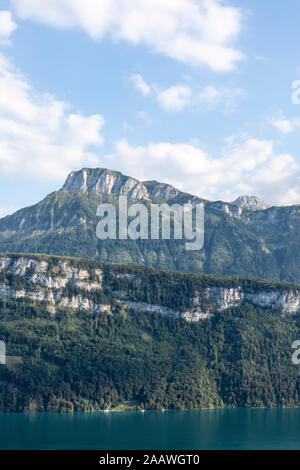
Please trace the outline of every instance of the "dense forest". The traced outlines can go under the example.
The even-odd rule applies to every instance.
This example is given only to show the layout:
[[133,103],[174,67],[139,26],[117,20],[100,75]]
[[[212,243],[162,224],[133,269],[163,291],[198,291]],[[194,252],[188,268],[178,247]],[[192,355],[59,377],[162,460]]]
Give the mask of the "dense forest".
[[291,344],[300,337],[300,315],[283,317],[265,309],[257,308],[247,303],[197,323],[189,323],[181,319],[135,312],[116,305],[112,315],[91,313],[83,310],[57,309],[55,316],[50,313],[45,303],[21,299],[0,299],[0,338],[7,343],[7,365],[0,366],[0,411],[58,411],[63,412],[100,410],[109,402],[115,409],[161,409],[186,409],[217,407],[251,407],[300,406],[299,366],[293,365]]

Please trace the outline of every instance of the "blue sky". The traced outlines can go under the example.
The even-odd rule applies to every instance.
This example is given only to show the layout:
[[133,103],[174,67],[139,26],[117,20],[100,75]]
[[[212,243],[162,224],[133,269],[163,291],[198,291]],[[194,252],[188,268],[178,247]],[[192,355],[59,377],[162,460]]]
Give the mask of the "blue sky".
[[88,166],[108,167],[142,179],[154,179],[171,183],[185,190],[210,199],[234,200],[239,194],[254,194],[275,205],[300,203],[300,158],[299,154],[300,106],[292,102],[292,83],[300,78],[300,31],[298,25],[300,5],[298,0],[271,2],[267,0],[103,0],[0,0],[0,216],[36,202],[62,185],[69,171]]

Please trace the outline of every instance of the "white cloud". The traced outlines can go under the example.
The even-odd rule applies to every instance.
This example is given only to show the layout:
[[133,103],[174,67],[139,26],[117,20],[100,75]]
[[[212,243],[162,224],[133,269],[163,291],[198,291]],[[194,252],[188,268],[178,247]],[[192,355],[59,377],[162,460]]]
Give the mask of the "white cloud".
[[143,75],[137,74],[133,74],[130,78],[130,79],[133,83],[136,89],[142,93],[144,95],[148,95],[151,93],[151,89],[142,76]]
[[225,114],[233,113],[236,109],[237,105],[236,101],[245,95],[245,91],[239,88],[217,87],[210,85],[204,88],[198,95],[197,94],[193,100],[193,103],[203,105],[210,110],[219,106],[223,106]]
[[12,15],[10,11],[9,11],[4,10],[0,11],[0,45],[6,45],[10,44],[10,37],[11,35],[17,27],[17,25],[12,19]]
[[96,155],[89,151],[89,146],[97,146],[102,145],[103,139],[100,133],[104,123],[102,115],[94,115],[86,117],[78,113],[72,113],[67,103],[58,100],[50,94],[36,94],[26,79],[12,64],[6,57],[0,54],[0,172],[10,174],[21,174],[25,176],[34,176],[51,179],[62,178],[69,170],[85,165],[99,165]]
[[244,137],[228,139],[219,157],[213,157],[194,144],[151,143],[146,146],[131,146],[126,139],[117,142],[114,154],[107,156],[107,160],[111,165],[129,174],[141,179],[152,179],[172,183],[181,189],[212,200],[222,199],[233,200],[238,196],[246,193],[264,198],[270,204],[291,204],[300,202],[300,168],[293,157],[287,154],[276,154],[273,142]]
[[0,218],[2,218],[8,215],[12,214],[16,212],[18,208],[14,206],[10,205],[6,205],[8,206],[0,206]]
[[271,124],[283,133],[285,134],[289,134],[293,132],[297,129],[300,128],[300,118],[294,118],[290,119],[286,118],[282,112],[276,117],[271,120]]
[[239,88],[217,87],[213,85],[209,85],[199,90],[194,90],[189,86],[180,84],[172,86],[163,90],[159,86],[155,85],[150,86],[140,74],[135,74],[130,77],[130,79],[134,84],[136,89],[140,91],[144,95],[148,95],[153,92],[156,96],[156,98],[162,108],[168,111],[178,112],[188,107],[203,107],[210,110],[222,105],[225,114],[229,114],[235,111],[237,107],[237,100],[246,95],[245,91]]
[[160,104],[165,110],[178,111],[185,107],[190,105],[190,100],[192,95],[192,91],[190,87],[186,86],[182,86],[178,85],[179,86],[173,86],[161,92],[158,92],[157,99]]
[[108,35],[115,40],[125,40],[135,45],[140,44],[146,44],[154,52],[162,53],[172,58],[194,66],[205,65],[216,71],[228,71],[234,68],[235,64],[243,58],[243,54],[234,46],[240,32],[243,18],[242,10],[225,4],[222,0],[84,0],[19,0],[10,0],[20,18],[27,19],[64,29],[81,28],[96,40]]
[[193,90],[190,86],[176,85],[162,91],[155,90],[157,95],[157,99],[163,109],[170,111],[179,111],[189,107],[201,107],[207,110],[211,110],[219,106],[223,107],[225,114],[233,113],[237,107],[237,100],[244,96],[245,92],[239,88],[216,87],[213,85],[209,85],[198,91]]
[[148,113],[144,111],[138,111],[137,113],[137,117],[149,126],[153,124],[153,122]]

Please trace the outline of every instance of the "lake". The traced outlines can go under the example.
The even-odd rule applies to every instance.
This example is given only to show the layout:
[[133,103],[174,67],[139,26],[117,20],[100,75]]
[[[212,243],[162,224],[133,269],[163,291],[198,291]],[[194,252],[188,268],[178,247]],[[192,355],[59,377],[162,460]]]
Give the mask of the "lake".
[[138,412],[120,412],[85,414],[87,413],[63,414],[39,413],[35,414],[0,414],[0,449],[39,449],[78,450],[87,449],[106,450],[159,449],[186,450],[219,449],[223,450],[244,449],[300,449],[300,409],[237,409],[229,410],[175,411],[158,412],[154,411]]

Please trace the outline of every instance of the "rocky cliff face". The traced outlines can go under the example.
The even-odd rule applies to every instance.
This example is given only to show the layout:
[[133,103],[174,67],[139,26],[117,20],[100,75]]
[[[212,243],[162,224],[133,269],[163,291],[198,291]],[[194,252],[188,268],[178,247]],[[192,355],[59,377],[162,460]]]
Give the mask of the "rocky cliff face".
[[[24,286],[14,287],[15,282],[9,283],[0,283],[0,297],[23,298],[47,302],[54,306],[67,307],[76,309],[80,308],[95,313],[106,312],[110,313],[110,305],[96,304],[93,300],[89,298],[88,293],[92,291],[102,290],[102,271],[95,269],[94,274],[94,281],[88,282],[89,276],[86,270],[76,268],[71,266],[66,262],[61,260],[55,268],[51,269],[48,262],[22,257],[17,258],[3,257],[0,258],[0,273],[13,276],[13,280],[20,278],[26,281]],[[79,290],[84,292],[71,295],[65,295],[64,290],[67,285],[71,285]]]
[[[123,304],[136,310],[145,311],[155,313],[159,313],[163,315],[170,315],[183,318],[189,321],[199,321],[210,317],[217,312],[222,312],[240,305],[244,302],[249,302],[261,308],[269,308],[282,314],[294,314],[300,311],[300,289],[295,291],[291,290],[279,291],[268,291],[252,292],[244,291],[241,287],[231,288],[213,287],[204,289],[200,296],[193,297],[193,306],[188,310],[182,311],[178,311],[161,306],[122,300]],[[205,307],[200,305],[205,301]]]
[[[101,197],[106,196],[125,196],[129,201],[133,202],[140,201],[176,203],[184,204],[189,203],[194,206],[203,201],[206,205],[206,212],[214,211],[221,212],[232,219],[237,219],[242,221],[253,230],[256,232],[265,230],[266,226],[271,227],[277,224],[284,225],[287,215],[292,217],[297,216],[296,212],[300,212],[298,207],[285,208],[270,207],[260,198],[253,196],[241,196],[232,203],[220,201],[210,202],[182,192],[170,185],[153,181],[142,182],[134,178],[126,176],[119,172],[113,171],[106,169],[90,169],[86,168],[79,171],[70,173],[61,191],[69,193],[81,193],[87,196]],[[79,225],[85,221],[84,217],[75,217],[70,223]],[[25,217],[19,221],[21,230],[25,224],[27,226]],[[290,214],[291,211],[295,213]]]
[[[177,200],[183,198],[187,203],[186,196],[190,196],[187,201],[195,204],[203,199],[183,193],[169,184],[160,183],[155,181],[148,181],[142,182],[136,179],[108,169],[93,169],[85,168],[79,171],[71,172],[62,188],[62,191],[73,192],[79,192],[86,195],[101,196],[105,195],[120,196],[125,196],[131,201],[143,200],[152,201],[158,200],[169,201]],[[241,196],[236,201],[229,203],[220,201],[211,203],[207,201],[213,208],[221,211],[233,217],[241,217],[245,211],[262,211],[270,208],[264,201],[257,197],[253,196]]]
[[[48,302],[50,310],[54,313],[57,307],[66,307],[76,309],[84,309],[94,314],[104,312],[111,314],[114,306],[118,304],[124,308],[151,313],[158,313],[162,315],[170,315],[190,321],[198,321],[240,305],[244,302],[249,302],[259,307],[268,308],[279,314],[293,314],[300,311],[300,288],[279,284],[266,287],[264,282],[258,281],[248,287],[242,287],[237,280],[231,281],[224,279],[224,286],[220,285],[220,280],[215,282],[210,278],[203,282],[203,277],[199,278],[201,287],[197,288],[197,283],[186,300],[188,307],[184,307],[180,299],[176,308],[177,287],[180,283],[180,279],[171,280],[171,273],[168,282],[171,294],[163,293],[165,284],[161,283],[162,298],[167,298],[173,307],[166,305],[164,301],[153,303],[146,302],[143,293],[145,289],[144,283],[148,283],[147,276],[153,276],[152,270],[139,273],[135,273],[135,268],[125,267],[118,267],[97,263],[89,264],[88,268],[81,266],[80,262],[69,259],[9,255],[0,257],[0,297],[23,298]],[[106,296],[106,301],[101,300],[104,292]]]
[[235,200],[232,204],[244,209],[253,211],[264,210],[270,207],[261,199],[255,196],[249,196],[245,195],[247,196],[241,196]]
[[[241,287],[231,288],[214,287],[205,289],[204,297],[213,304],[216,304],[218,308],[222,311],[239,305],[243,302],[249,302],[263,308],[269,308],[284,314],[293,314],[300,311],[300,289],[282,289],[268,291],[263,289],[255,291],[242,289]],[[200,301],[200,299],[196,297],[193,304],[197,305]]]
[[146,187],[142,183],[135,179],[124,175],[120,173],[104,169],[84,169],[77,172],[71,172],[62,188],[63,191],[71,191],[80,192],[84,194],[100,196],[101,195],[105,195],[126,196],[130,199],[134,200],[141,199],[147,199],[148,195]]
[[79,171],[70,173],[61,191],[67,191],[80,192],[86,195],[101,196],[101,195],[126,196],[130,201],[147,200],[162,199],[166,201],[176,198],[181,192],[170,185],[153,181],[149,182],[142,182],[134,178],[126,176],[119,172],[113,171],[106,169],[90,169],[86,168]]

